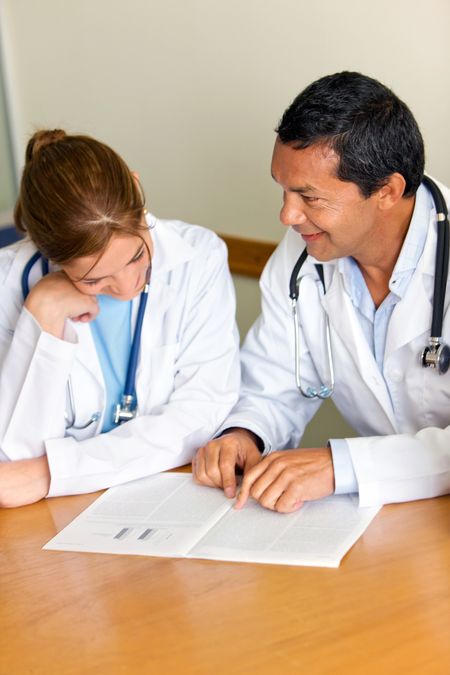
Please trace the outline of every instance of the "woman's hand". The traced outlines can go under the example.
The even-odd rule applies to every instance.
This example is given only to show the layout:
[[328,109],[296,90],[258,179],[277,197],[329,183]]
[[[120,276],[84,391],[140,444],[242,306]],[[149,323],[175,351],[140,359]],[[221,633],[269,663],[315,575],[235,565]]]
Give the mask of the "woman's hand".
[[42,499],[47,495],[50,487],[50,474],[46,455],[35,458],[0,463],[0,508],[11,508],[33,503]]
[[64,332],[64,326],[66,319],[84,322],[92,321],[97,315],[99,310],[95,295],[91,295],[80,292],[63,271],[49,273],[41,279],[30,292],[24,304],[40,325],[42,330],[62,339]]

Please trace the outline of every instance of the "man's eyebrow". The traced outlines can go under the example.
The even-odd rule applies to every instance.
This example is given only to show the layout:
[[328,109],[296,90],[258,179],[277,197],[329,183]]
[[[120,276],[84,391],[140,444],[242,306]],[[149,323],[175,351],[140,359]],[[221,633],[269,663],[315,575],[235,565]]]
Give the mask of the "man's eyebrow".
[[289,191],[292,192],[303,194],[315,194],[317,193],[317,189],[307,184],[304,186],[293,187],[289,188]]
[[[309,184],[305,184],[304,186],[289,187],[286,189],[290,192],[292,192],[302,194],[317,194],[317,189]],[[278,182],[276,178],[272,172],[271,174],[272,177],[275,182]]]
[[[98,277],[83,277],[78,281],[89,282],[97,282],[107,277],[105,276],[102,276]],[[138,247],[136,251],[131,258],[126,264],[127,265],[131,263],[140,253],[143,249],[145,245],[143,241]]]

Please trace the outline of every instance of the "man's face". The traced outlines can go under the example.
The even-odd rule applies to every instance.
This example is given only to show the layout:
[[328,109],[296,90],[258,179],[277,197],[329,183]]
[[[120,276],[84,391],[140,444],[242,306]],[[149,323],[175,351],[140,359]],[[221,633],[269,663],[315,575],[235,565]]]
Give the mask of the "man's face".
[[295,149],[290,145],[281,143],[277,138],[274,149],[272,161],[272,173],[274,180],[283,188],[283,206],[279,215],[282,224],[293,228],[305,242],[308,253],[319,261],[326,261],[350,255],[357,260],[363,260],[382,244],[380,231],[377,192],[366,199],[354,183],[342,181],[336,177],[337,157],[335,153],[325,146],[316,144],[301,150]]

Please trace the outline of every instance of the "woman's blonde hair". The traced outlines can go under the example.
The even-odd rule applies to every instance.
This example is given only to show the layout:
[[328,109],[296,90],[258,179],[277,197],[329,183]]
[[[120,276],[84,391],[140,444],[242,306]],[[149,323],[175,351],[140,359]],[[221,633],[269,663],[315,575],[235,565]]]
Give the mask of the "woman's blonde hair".
[[75,258],[94,255],[105,250],[113,234],[140,236],[145,227],[143,220],[145,198],[137,181],[126,164],[119,155],[106,145],[90,137],[82,135],[68,135],[62,130],[40,130],[34,134],[27,145],[19,195],[14,212],[15,226],[30,237],[44,256],[55,263],[64,264]]

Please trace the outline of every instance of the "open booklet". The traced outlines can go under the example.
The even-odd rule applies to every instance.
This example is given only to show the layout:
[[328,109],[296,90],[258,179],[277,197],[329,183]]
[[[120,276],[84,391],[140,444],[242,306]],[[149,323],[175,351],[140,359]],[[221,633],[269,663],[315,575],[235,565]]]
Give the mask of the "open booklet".
[[380,508],[358,508],[356,497],[351,495],[332,496],[319,501],[306,503],[294,514],[279,514],[265,509],[250,499],[242,510],[236,511],[221,490],[198,486],[193,483],[191,475],[183,473],[163,473],[109,489],[50,541],[45,545],[43,549],[174,557],[182,557],[278,564],[338,567],[342,558],[371,522]]

